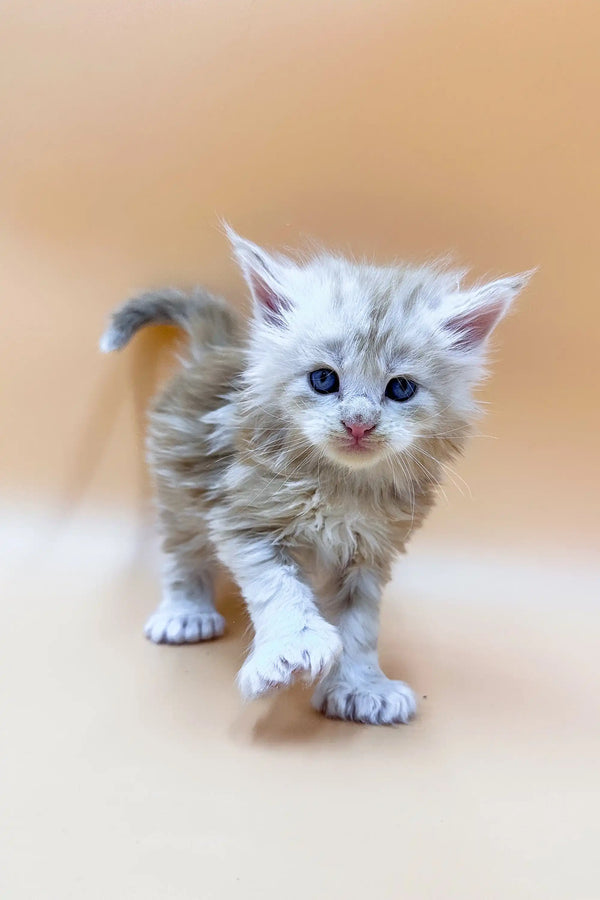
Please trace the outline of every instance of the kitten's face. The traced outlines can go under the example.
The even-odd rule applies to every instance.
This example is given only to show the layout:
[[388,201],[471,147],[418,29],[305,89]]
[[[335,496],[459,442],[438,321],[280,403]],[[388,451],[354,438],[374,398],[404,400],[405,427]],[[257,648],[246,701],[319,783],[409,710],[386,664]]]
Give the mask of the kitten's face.
[[285,429],[292,449],[309,449],[345,468],[371,467],[385,459],[409,457],[418,449],[424,451],[433,437],[458,440],[474,412],[472,389],[482,373],[484,341],[524,282],[523,278],[504,279],[470,292],[461,291],[458,274],[434,268],[389,268],[360,265],[332,257],[321,257],[301,267],[281,258],[267,257],[261,249],[236,237],[233,242],[257,303],[248,380],[255,395]]

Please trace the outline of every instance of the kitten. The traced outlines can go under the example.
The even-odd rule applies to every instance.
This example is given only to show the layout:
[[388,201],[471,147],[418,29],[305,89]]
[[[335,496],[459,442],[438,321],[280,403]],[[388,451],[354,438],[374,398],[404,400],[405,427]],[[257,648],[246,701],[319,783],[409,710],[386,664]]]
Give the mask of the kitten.
[[228,235],[255,302],[248,335],[225,303],[200,289],[189,296],[169,289],[135,298],[115,312],[100,345],[106,351],[123,348],[137,330],[148,323],[173,323],[189,333],[189,355],[154,407],[150,423],[149,458],[156,479],[165,564],[162,602],[147,623],[145,633],[154,642],[183,643],[212,639],[224,633],[224,620],[214,606],[213,575],[219,562],[230,570],[246,600],[254,628],[253,646],[237,677],[242,696],[253,699],[298,677],[317,682],[312,704],[327,716],[375,724],[406,723],[416,711],[415,695],[405,682],[389,680],[379,668],[377,650],[380,597],[394,558],[432,506],[444,463],[459,453],[477,409],[471,391],[482,375],[487,337],[529,278],[529,273],[470,288],[460,285],[463,274],[438,266],[374,266],[324,254],[301,263],[281,255],[273,255],[228,229]]

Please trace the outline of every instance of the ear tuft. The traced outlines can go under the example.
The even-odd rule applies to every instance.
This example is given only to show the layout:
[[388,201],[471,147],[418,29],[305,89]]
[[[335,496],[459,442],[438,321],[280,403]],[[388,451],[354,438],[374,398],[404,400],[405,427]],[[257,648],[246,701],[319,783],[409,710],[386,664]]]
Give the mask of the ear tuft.
[[285,312],[291,308],[291,303],[282,284],[282,277],[284,270],[282,263],[272,257],[262,248],[237,234],[228,224],[224,222],[224,227],[236,259],[249,286],[258,314],[268,323],[280,326],[285,323]]
[[451,298],[452,307],[444,324],[444,329],[453,335],[452,348],[469,351],[481,347],[499,322],[507,312],[516,296],[522,291],[536,270],[532,270],[518,275],[505,277],[457,295]]

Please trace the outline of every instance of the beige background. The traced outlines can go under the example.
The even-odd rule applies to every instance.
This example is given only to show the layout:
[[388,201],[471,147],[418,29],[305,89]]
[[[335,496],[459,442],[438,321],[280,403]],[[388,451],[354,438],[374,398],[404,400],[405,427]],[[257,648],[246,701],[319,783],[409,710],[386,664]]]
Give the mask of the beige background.
[[[375,897],[600,899],[595,811],[599,799],[598,606],[598,287],[600,8],[595,1],[388,0],[122,2],[9,2],[0,11],[2,341],[0,363],[3,593],[3,802],[0,889],[9,898]],[[245,295],[219,227],[219,216],[266,246],[306,247],[310,239],[360,254],[417,259],[451,251],[478,276],[541,268],[497,338],[493,377],[483,391],[490,410],[438,508],[387,591],[382,652],[389,673],[410,680],[424,698],[419,719],[409,728],[381,730],[324,722],[309,711],[303,690],[242,709],[232,678],[247,642],[243,613],[234,597],[226,601],[232,627],[222,644],[180,649],[152,647],[141,638],[141,624],[158,595],[142,444],[144,409],[172,357],[170,333],[144,333],[121,357],[102,358],[95,347],[108,310],[138,287],[201,282],[240,303]]]

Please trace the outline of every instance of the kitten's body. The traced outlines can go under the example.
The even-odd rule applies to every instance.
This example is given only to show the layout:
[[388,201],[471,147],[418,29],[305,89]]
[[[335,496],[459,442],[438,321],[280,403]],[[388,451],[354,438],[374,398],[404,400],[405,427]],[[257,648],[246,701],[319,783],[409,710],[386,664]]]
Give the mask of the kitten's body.
[[[459,451],[474,411],[470,390],[481,372],[483,342],[523,281],[504,279],[479,304],[458,293],[457,276],[434,268],[375,268],[325,256],[300,267],[232,235],[234,246],[256,300],[256,312],[249,339],[222,302],[201,291],[189,298],[175,292],[147,295],[118,310],[104,340],[104,349],[120,348],[143,323],[165,320],[183,326],[190,334],[190,356],[159,399],[151,418],[149,449],[157,486],[165,560],[163,602],[145,627],[152,640],[179,643],[219,636],[225,624],[213,605],[212,574],[218,561],[230,569],[245,596],[255,629],[255,644],[238,677],[243,695],[253,698],[298,676],[319,680],[313,703],[328,715],[376,723],[406,722],[416,710],[414,696],[406,684],[388,680],[379,669],[376,650],[380,594],[394,558],[431,507],[444,462]],[[399,405],[383,396],[389,376],[403,372],[419,377],[419,403]],[[307,374],[320,366],[336,367],[340,385],[334,396],[318,396],[307,385]],[[447,307],[448,295],[463,298]]]

